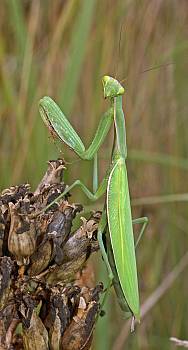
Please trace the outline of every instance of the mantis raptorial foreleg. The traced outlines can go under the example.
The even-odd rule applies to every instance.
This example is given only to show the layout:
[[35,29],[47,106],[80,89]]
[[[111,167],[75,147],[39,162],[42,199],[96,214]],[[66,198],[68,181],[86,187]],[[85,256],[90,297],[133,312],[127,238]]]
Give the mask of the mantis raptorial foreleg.
[[93,192],[96,192],[98,187],[97,157],[97,153],[105,138],[108,133],[113,121],[114,112],[112,107],[108,109],[108,111],[103,114],[99,122],[98,128],[92,141],[89,147],[86,150],[82,141],[79,136],[73,128],[64,114],[56,103],[49,97],[44,97],[39,103],[39,110],[42,117],[45,123],[52,132],[52,133],[59,137],[59,139],[67,144],[81,159],[85,160],[89,160],[94,159],[93,184]]
[[97,152],[104,140],[113,122],[113,118],[114,112],[112,107],[108,109],[108,111],[103,114],[101,118],[95,135],[89,147],[86,150],[82,141],[64,114],[56,103],[49,97],[44,97],[39,103],[39,110],[42,117],[45,123],[51,131],[55,133],[55,135],[59,137],[59,139],[68,145],[81,159],[86,160],[90,160],[94,158]]

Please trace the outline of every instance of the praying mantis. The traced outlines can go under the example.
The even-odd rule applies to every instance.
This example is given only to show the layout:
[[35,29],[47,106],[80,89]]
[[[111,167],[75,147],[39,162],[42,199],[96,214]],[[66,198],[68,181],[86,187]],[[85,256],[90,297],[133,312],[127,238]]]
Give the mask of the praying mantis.
[[[82,141],[64,114],[55,102],[49,97],[43,97],[39,103],[39,111],[44,122],[50,130],[53,133],[63,142],[73,150],[81,159],[88,160],[94,159],[93,193],[78,179],[64,191],[56,200],[63,196],[75,186],[79,186],[81,189],[90,200],[95,201],[105,193],[105,202],[98,228],[98,236],[99,246],[108,271],[109,279],[109,286],[114,285],[119,304],[128,317],[132,316],[134,320],[140,320],[140,308],[136,259],[135,249],[144,231],[148,221],[146,217],[133,220],[132,219],[128,180],[126,167],[127,151],[126,138],[125,119],[122,107],[122,96],[125,91],[120,82],[109,76],[104,76],[102,79],[104,94],[104,98],[110,101],[110,107],[101,117],[96,133],[88,149],[86,149]],[[108,133],[113,123],[114,127],[114,139],[110,165],[102,181],[98,186],[97,161],[97,153]],[[143,224],[136,245],[134,243],[133,224]],[[104,246],[103,239],[105,233],[107,234],[106,247]]]

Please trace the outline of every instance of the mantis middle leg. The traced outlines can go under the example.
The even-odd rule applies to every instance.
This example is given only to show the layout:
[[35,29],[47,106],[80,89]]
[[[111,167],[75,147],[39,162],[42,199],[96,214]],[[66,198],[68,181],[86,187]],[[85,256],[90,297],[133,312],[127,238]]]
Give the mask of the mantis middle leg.
[[138,237],[135,244],[135,250],[136,250],[139,243],[143,235],[145,230],[148,223],[148,218],[146,217],[140,217],[142,218],[133,219],[132,221],[133,225],[136,224],[142,224],[142,226]]

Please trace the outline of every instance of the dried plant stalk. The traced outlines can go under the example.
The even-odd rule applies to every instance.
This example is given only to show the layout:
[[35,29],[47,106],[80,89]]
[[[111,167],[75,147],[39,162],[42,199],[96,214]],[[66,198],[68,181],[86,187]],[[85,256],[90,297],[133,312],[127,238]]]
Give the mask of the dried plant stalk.
[[65,350],[89,349],[92,341],[92,336],[97,314],[99,310],[99,296],[103,289],[102,284],[91,286],[91,281],[87,283],[86,261],[92,253],[98,250],[98,242],[96,238],[97,229],[101,214],[100,212],[93,213],[88,220],[82,218],[82,224],[75,232],[71,231],[73,221],[77,214],[84,208],[79,204],[71,204],[68,200],[69,194],[45,211],[46,206],[59,196],[65,189],[65,185],[62,181],[63,171],[65,167],[64,161],[60,159],[56,161],[50,161],[46,173],[34,193],[32,193],[28,184],[12,187],[3,191],[0,196],[0,349],[11,349],[40,350],[44,349],[59,350]]

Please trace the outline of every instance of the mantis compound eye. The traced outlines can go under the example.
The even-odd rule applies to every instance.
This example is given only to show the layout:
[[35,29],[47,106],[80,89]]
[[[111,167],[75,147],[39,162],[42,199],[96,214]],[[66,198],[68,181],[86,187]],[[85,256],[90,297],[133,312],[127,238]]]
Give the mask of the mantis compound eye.
[[115,79],[107,75],[103,77],[102,80],[104,92],[104,98],[111,98],[116,97],[120,95],[123,95],[125,91],[122,85]]

